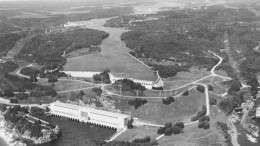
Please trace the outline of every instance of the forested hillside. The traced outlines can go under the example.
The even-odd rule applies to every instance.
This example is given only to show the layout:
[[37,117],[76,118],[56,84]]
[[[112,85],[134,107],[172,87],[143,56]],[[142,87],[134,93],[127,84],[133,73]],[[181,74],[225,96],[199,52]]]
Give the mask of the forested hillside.
[[[106,23],[106,26],[119,27],[127,27],[132,30],[121,35],[121,39],[125,41],[127,46],[132,49],[131,54],[138,58],[142,58],[148,64],[160,70],[160,76],[167,77],[174,76],[179,71],[187,71],[192,66],[198,66],[202,68],[210,69],[219,61],[208,51],[212,51],[221,54],[220,49],[224,49],[223,37],[226,31],[231,31],[231,24],[236,23],[240,21],[249,22],[257,19],[256,15],[246,9],[232,9],[221,6],[212,6],[199,9],[191,9],[161,12],[157,14],[136,16],[126,16],[112,19]],[[171,62],[171,65],[167,64],[164,65],[162,62]],[[161,63],[158,67],[158,63],[154,63],[155,61]],[[152,62],[149,60],[156,60]]]
[[16,57],[21,58],[30,62],[31,62],[35,61],[41,65],[47,65],[45,66],[53,65],[51,66],[55,67],[58,65],[62,65],[65,63],[66,59],[62,57],[63,53],[67,53],[77,49],[86,48],[90,47],[93,45],[99,45],[102,41],[104,39],[109,36],[109,34],[104,32],[90,29],[72,29],[74,30],[69,30],[65,32],[61,32],[50,34],[45,35],[45,34],[38,35],[32,39],[29,43],[25,44],[25,45],[21,51]]

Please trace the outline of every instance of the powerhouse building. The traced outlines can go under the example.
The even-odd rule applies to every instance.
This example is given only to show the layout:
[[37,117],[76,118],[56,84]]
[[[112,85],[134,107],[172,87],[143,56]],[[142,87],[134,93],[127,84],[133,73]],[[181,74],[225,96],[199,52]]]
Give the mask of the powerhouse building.
[[64,117],[71,119],[79,120],[79,121],[98,125],[106,127],[109,127],[119,129],[126,129],[127,127],[128,122],[131,118],[131,115],[105,110],[92,107],[75,105],[76,104],[65,103],[58,101],[57,101],[50,104],[50,113],[53,115]]

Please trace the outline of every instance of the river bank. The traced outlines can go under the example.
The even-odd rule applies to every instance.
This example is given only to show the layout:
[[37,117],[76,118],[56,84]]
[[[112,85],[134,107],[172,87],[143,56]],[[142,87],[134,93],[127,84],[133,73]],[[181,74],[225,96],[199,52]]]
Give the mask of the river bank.
[[236,115],[232,114],[228,119],[228,127],[230,128],[229,133],[231,137],[231,141],[234,146],[239,146],[238,139],[238,134],[239,134],[235,125],[234,126],[234,122],[237,122],[238,118]]
[[1,114],[0,121],[0,138],[1,136],[0,145],[3,146],[26,146],[26,144],[21,142],[22,141],[17,141],[18,135],[16,131],[14,130],[16,129],[8,129],[10,128],[7,122],[5,122],[3,117],[2,116]]
[[[228,121],[229,120],[228,124],[229,128],[230,128],[229,133],[231,137],[231,141],[234,146],[259,146],[260,142],[260,136],[259,138],[260,130],[259,132],[260,123],[260,119],[250,120],[246,122],[248,124],[246,124],[247,126],[245,128],[245,122],[244,124],[245,118],[244,114],[240,113],[234,113],[229,117]],[[247,128],[250,127],[249,129]]]

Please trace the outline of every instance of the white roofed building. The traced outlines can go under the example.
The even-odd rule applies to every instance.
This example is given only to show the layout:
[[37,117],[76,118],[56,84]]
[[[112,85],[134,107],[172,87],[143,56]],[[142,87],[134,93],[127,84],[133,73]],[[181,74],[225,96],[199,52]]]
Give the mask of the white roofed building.
[[[164,82],[163,82],[162,78],[159,77],[159,75],[158,75],[158,79],[155,81],[142,80],[131,78],[126,78],[130,80],[131,80],[136,83],[140,83],[141,85],[146,87],[148,89],[153,89],[153,87],[158,88],[158,87],[162,87],[164,86]],[[99,74],[102,72],[92,72],[76,71],[65,71],[63,72],[72,77],[81,78],[92,78],[94,74]],[[115,83],[118,80],[126,79],[123,77],[117,77],[110,73],[109,74],[109,75],[111,83]]]
[[97,108],[93,107],[76,105],[68,103],[64,103],[59,101],[57,101],[50,104],[50,112],[51,114],[72,119],[79,120],[79,121],[98,125],[103,126],[119,129],[126,129],[127,127],[128,122],[131,118],[131,115],[114,111],[111,111]]

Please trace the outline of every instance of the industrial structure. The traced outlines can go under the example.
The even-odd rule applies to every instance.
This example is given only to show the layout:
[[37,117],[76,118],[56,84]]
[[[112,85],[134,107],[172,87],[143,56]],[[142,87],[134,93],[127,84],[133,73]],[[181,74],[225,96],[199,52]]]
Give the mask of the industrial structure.
[[[141,85],[146,87],[148,89],[159,88],[164,86],[164,81],[163,83],[162,77],[161,79],[158,75],[158,79],[156,81],[152,81],[142,80],[131,78],[126,78],[128,79],[133,81],[133,82],[141,84]],[[91,72],[75,71],[65,71],[63,72],[72,77],[81,78],[92,78],[94,74],[99,74],[102,72]],[[109,75],[111,83],[114,83],[119,80],[125,79],[125,77],[117,77],[110,73],[109,74]]]
[[98,125],[104,127],[119,129],[127,129],[127,125],[130,119],[131,119],[131,115],[114,111],[105,110],[105,109],[98,108],[87,106],[82,106],[74,104],[69,103],[65,103],[58,101],[57,101],[50,104],[50,113],[53,115],[57,116],[64,117],[82,122]]

